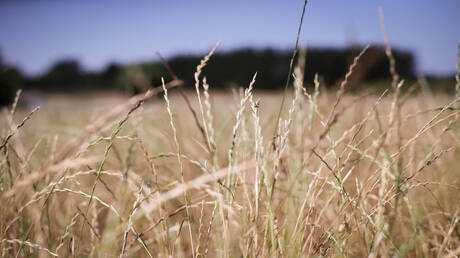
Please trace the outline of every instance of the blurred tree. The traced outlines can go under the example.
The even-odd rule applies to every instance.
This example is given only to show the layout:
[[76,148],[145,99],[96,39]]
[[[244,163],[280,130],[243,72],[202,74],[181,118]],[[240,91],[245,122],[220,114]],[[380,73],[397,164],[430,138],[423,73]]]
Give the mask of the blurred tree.
[[[256,71],[258,72],[257,81],[257,87],[265,89],[278,89],[285,83],[288,70],[291,51],[279,51],[271,49],[258,50],[250,49],[242,49],[221,54],[215,54],[204,69],[203,74],[211,85],[218,88],[231,84],[236,84],[242,86],[247,85]],[[307,82],[312,82],[316,72],[322,76],[327,87],[335,87],[344,77],[355,56],[360,52],[360,48],[341,49],[325,48],[312,48],[307,51],[305,78]],[[357,84],[363,80],[386,80],[391,78],[389,73],[388,62],[383,48],[377,46],[370,48],[360,61],[353,77],[353,83]],[[181,79],[185,80],[186,85],[193,86],[196,67],[200,62],[201,57],[193,56],[178,56],[170,60],[169,64]],[[396,69],[403,78],[414,78],[415,63],[413,55],[409,52],[393,50],[396,61]]]
[[114,88],[116,81],[117,78],[122,71],[124,69],[119,64],[113,63],[111,63],[107,65],[107,66],[103,71],[100,76],[100,83],[101,87],[106,88]]
[[22,87],[24,83],[24,79],[20,71],[16,68],[7,65],[3,63],[2,55],[0,55],[0,106],[10,104],[13,100],[15,96],[17,90]]
[[6,68],[2,67],[0,74],[0,105],[7,105],[11,103],[15,95],[17,90],[22,87],[24,81],[21,73],[18,69],[14,68]]
[[74,89],[79,86],[84,82],[83,73],[79,64],[78,61],[71,59],[66,59],[58,62],[53,66],[51,68],[43,77],[38,80],[37,86],[42,89],[46,89],[48,90],[52,89],[65,90],[70,90]]
[[[161,62],[149,62],[124,66],[114,63],[108,64],[102,72],[85,72],[77,61],[72,59],[66,59],[58,62],[49,69],[42,77],[26,79],[26,87],[49,91],[89,90],[96,89],[118,89],[130,94],[140,93],[150,87],[160,85],[162,77],[166,82],[172,79]],[[212,88],[223,88],[234,85],[245,86],[249,83],[254,73],[258,71],[257,87],[261,89],[279,89],[285,84],[292,50],[258,49],[247,48],[238,50],[215,54],[210,60],[201,75],[206,77]],[[305,81],[310,85],[317,72],[323,80],[325,87],[335,87],[344,77],[355,56],[360,52],[360,46],[347,49],[327,48],[309,48],[307,54],[305,72]],[[379,46],[372,46],[361,59],[350,80],[349,87],[356,88],[361,81],[367,81],[390,80],[389,63],[385,55],[384,48]],[[185,82],[185,87],[194,87],[194,74],[202,56],[181,55],[169,59],[168,63],[176,75]],[[415,59],[411,52],[393,49],[393,53],[396,60],[396,69],[401,78],[410,79],[415,77]],[[8,78],[12,79],[16,72],[16,78],[22,78],[19,72],[10,71]],[[8,97],[12,94],[1,94]],[[6,85],[2,90],[6,92]]]

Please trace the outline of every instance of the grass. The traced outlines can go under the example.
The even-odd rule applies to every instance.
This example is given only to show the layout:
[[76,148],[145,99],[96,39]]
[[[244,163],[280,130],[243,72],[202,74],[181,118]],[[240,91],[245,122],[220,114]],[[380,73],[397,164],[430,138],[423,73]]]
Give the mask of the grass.
[[[423,89],[425,82],[407,86],[392,67],[392,80],[380,96],[362,92],[356,95],[347,94],[347,81],[364,50],[355,60],[337,92],[324,91],[316,77],[314,90],[305,89],[303,77],[305,54],[300,55],[297,67],[293,69],[293,86],[283,93],[257,91],[257,76],[248,79],[248,87],[232,94],[212,91],[212,84],[200,74],[214,50],[197,66],[195,92],[176,94],[172,88],[180,83],[173,81],[129,99],[117,97],[112,100],[106,98],[55,100],[38,111],[16,108],[20,93],[11,108],[4,110],[1,120],[0,175],[0,255],[7,257],[55,256],[68,257],[191,257],[302,257],[306,256],[367,257],[457,257],[460,253],[460,155],[459,98],[445,94],[434,94]],[[159,92],[164,92],[164,100],[147,100]],[[421,86],[421,93],[411,94],[411,87]],[[391,49],[387,40],[387,55],[392,60]]]
[[[203,100],[203,118],[207,128],[206,139],[200,136],[201,132],[183,99],[172,91],[166,95],[169,105],[159,99],[143,104],[138,96],[115,108],[99,107],[97,98],[87,104],[92,107],[82,111],[73,111],[69,108],[41,110],[30,115],[28,110],[5,111],[2,122],[4,139],[10,141],[2,148],[0,181],[2,209],[0,223],[1,253],[5,256],[124,256],[283,256],[458,256],[460,240],[459,161],[458,100],[446,95],[400,95],[400,117],[396,121],[394,93],[361,96],[343,94],[335,107],[338,96],[332,92],[311,92],[304,90],[298,68],[295,78],[295,87],[287,96],[288,109],[282,114],[274,149],[271,140],[281,95],[274,93],[257,93],[257,78],[253,89],[232,95],[218,92],[207,92]],[[188,92],[192,108],[199,109],[200,103]]]

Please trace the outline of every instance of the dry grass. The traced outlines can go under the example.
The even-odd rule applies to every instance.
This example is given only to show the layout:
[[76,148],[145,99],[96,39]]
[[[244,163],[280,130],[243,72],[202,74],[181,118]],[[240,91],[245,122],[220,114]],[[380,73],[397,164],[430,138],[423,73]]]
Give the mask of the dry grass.
[[[305,57],[301,55],[294,76],[293,90],[283,93],[258,93],[256,75],[248,80],[248,87],[232,94],[212,91],[212,82],[207,82],[201,73],[214,50],[197,66],[195,92],[178,95],[166,88],[179,84],[177,80],[130,99],[112,98],[58,99],[39,110],[17,110],[17,99],[9,110],[5,109],[1,118],[0,173],[0,253],[3,257],[55,256],[72,257],[274,257],[332,256],[339,257],[441,256],[452,257],[460,256],[460,161],[459,97],[432,94],[404,95],[402,89],[406,86],[396,73],[393,59],[391,70],[393,79],[384,95],[347,95],[347,80],[365,50],[355,59],[338,92],[320,92],[321,87],[316,77],[314,91],[305,90],[302,73]],[[164,91],[164,101],[158,99],[145,103],[154,93]],[[392,60],[391,47],[387,44],[387,55]]]
[[271,143],[280,97],[277,93],[257,93],[257,79],[253,89],[233,95],[205,90],[201,103],[189,93],[192,109],[202,109],[199,123],[206,127],[204,139],[184,100],[172,91],[167,96],[168,103],[158,99],[142,105],[143,97],[136,97],[114,108],[99,106],[97,97],[89,108],[79,111],[50,109],[46,107],[35,113],[25,110],[5,110],[2,123],[2,136],[0,187],[1,192],[0,243],[2,256],[150,256],[317,256],[457,256],[460,250],[459,155],[458,100],[446,95],[418,95],[396,98],[394,91],[383,96],[355,96],[325,92],[308,92],[303,87],[299,68],[295,73],[295,85],[288,98],[289,108],[283,114],[275,141]]

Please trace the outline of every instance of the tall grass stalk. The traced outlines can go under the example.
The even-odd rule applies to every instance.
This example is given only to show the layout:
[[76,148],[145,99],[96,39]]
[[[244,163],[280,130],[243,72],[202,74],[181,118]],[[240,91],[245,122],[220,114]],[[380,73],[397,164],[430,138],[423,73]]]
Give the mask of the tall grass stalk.
[[[181,181],[183,185],[185,183],[184,170],[181,155],[181,148],[177,134],[177,131],[175,126],[172,112],[169,99],[168,98],[168,93],[163,77],[162,82],[164,93],[164,97],[170,121],[170,125],[173,132],[173,136],[176,147],[177,154],[177,158],[179,165],[180,169]],[[186,209],[188,224],[189,234],[191,247],[194,258],[195,257],[194,242],[191,225],[192,219],[190,208],[190,202],[187,190],[184,193],[184,197]]]
[[274,132],[273,135],[273,139],[272,141],[274,142],[277,136],[279,120],[280,120],[286,99],[286,97],[289,86],[291,79],[292,74],[292,70],[294,66],[294,61],[297,54],[298,49],[298,45],[302,26],[306,7],[308,0],[305,0],[304,3],[300,20],[297,33],[295,45],[294,50],[292,56],[290,60],[289,69],[283,94],[279,110],[277,115]]
[[[87,217],[91,204],[93,200],[96,187],[101,175],[102,171],[110,150],[114,144],[114,140],[118,134],[121,130],[123,126],[127,121],[132,113],[139,108],[146,99],[151,95],[151,91],[147,91],[144,97],[137,101],[137,102],[126,114],[124,118],[120,121],[111,135],[110,140],[105,149],[103,158],[98,168],[96,175],[96,179],[95,179],[90,192],[90,197],[87,204],[84,214],[85,217]],[[84,227],[85,223],[82,223],[79,235],[75,252],[75,257],[77,257],[79,253],[80,243],[81,245],[81,240],[83,236]],[[152,256],[147,248],[146,250],[151,258]],[[166,89],[164,85],[163,84],[163,88]]]

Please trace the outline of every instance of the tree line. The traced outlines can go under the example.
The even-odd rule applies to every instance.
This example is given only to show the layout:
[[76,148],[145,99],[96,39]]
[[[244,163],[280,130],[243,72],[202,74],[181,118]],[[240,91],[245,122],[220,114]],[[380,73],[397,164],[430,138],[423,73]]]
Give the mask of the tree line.
[[[160,85],[162,76],[167,81],[173,78],[162,62],[156,61],[127,65],[112,63],[108,65],[101,71],[97,72],[84,70],[77,60],[71,59],[60,60],[42,75],[33,77],[26,76],[17,68],[5,64],[0,57],[0,104],[7,104],[13,100],[15,92],[18,88],[39,90],[45,92],[59,91],[106,90],[118,90],[131,94],[141,91],[146,87]],[[222,89],[236,86],[244,86],[248,84],[254,73],[258,71],[257,84],[258,89],[274,90],[281,88],[286,81],[292,50],[260,49],[247,48],[215,54],[204,69],[203,73],[212,87]],[[316,48],[308,49],[305,68],[305,81],[311,83],[316,73],[320,75],[323,85],[330,88],[335,87],[345,74],[354,57],[358,54],[361,48],[356,47],[343,49],[323,48]],[[353,82],[358,83],[364,81],[386,80],[390,78],[388,60],[385,55],[384,48],[380,46],[374,46],[369,48],[359,63],[353,78]],[[194,73],[203,56],[199,55],[178,55],[166,60],[172,71],[183,81],[185,87],[194,87]],[[393,53],[396,60],[396,69],[403,78],[415,78],[415,57],[411,52],[395,49]]]

